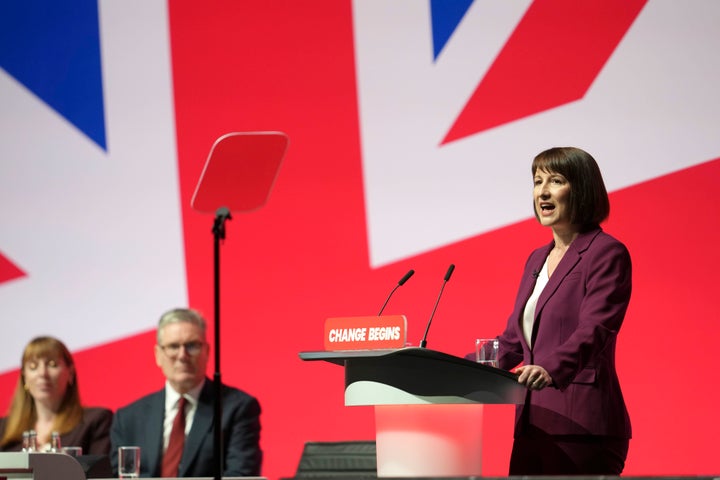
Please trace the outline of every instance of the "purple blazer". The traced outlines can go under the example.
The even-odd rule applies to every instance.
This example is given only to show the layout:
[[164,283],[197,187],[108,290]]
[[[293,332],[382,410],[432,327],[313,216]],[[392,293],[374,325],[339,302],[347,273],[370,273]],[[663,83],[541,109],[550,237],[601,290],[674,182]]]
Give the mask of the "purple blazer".
[[532,335],[533,348],[529,347],[522,333],[522,316],[525,305],[533,290],[537,276],[554,244],[550,244],[532,252],[526,263],[513,310],[505,330],[499,338],[499,367],[508,370],[522,363],[539,365],[546,369],[554,381],[552,386],[536,392],[528,390],[525,403],[517,406],[515,432],[516,437],[534,427],[552,435],[600,435],[631,438],[631,424],[620,387],[615,364],[616,339],[627,309],[631,294],[631,260],[626,246],[598,228],[581,234],[573,241],[538,299]]

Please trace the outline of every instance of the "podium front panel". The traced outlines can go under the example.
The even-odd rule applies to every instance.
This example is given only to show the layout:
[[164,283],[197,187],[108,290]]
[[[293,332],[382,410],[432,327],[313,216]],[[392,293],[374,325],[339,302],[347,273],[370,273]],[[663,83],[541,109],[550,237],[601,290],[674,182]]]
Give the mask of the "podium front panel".
[[482,426],[483,404],[467,404],[465,405],[379,405],[375,407],[377,458],[377,477],[456,477],[480,476],[482,471]]

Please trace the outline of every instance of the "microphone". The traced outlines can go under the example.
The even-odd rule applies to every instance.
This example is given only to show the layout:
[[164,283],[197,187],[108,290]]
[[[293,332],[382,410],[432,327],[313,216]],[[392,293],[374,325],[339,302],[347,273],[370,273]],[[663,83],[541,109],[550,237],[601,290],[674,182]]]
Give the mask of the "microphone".
[[422,339],[420,343],[420,348],[426,348],[427,342],[427,338],[430,326],[436,311],[438,305],[446,284],[450,279],[455,268],[455,264],[451,264],[448,269],[444,277],[444,280],[430,317],[426,327],[425,332]]
[[536,279],[539,278],[540,274],[540,271],[538,270],[534,270],[532,273],[532,277]]
[[416,272],[411,269],[399,280],[397,284],[392,290],[386,299],[383,305],[378,314],[379,317],[384,310],[389,301],[391,297],[398,288],[406,283],[409,278]]

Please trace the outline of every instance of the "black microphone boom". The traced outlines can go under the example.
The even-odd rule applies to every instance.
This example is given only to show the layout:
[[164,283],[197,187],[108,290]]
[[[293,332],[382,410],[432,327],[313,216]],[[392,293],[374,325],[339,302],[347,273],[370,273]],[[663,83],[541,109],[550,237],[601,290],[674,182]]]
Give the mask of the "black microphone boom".
[[453,272],[454,272],[455,266],[454,264],[451,264],[448,269],[445,275],[444,280],[445,282],[449,281],[450,277],[451,277]]
[[407,281],[415,272],[411,269],[399,280],[397,284],[392,290],[386,299],[383,305],[378,314],[379,317],[384,310],[389,301],[391,297],[398,288],[406,283]]
[[423,337],[420,343],[420,348],[426,348],[427,342],[427,338],[430,326],[434,316],[446,284],[450,279],[455,268],[455,264],[451,264],[448,269],[444,277],[444,280],[439,294],[436,301],[429,320],[426,327]]
[[402,286],[415,272],[411,268],[398,282],[398,286]]

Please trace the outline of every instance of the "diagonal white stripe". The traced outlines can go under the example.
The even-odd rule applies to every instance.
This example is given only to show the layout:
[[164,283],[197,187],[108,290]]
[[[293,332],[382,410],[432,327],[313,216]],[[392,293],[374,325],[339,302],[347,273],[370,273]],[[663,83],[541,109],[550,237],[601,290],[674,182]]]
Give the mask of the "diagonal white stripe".
[[100,0],[100,24],[108,138],[107,154],[8,76],[0,71],[0,103],[5,106],[0,117],[3,140],[0,144],[0,207],[3,224],[0,242],[4,250],[24,266],[29,277],[0,286],[0,303],[11,316],[3,331],[6,347],[0,353],[0,370],[16,368],[22,346],[35,334],[55,334],[75,350],[152,328],[164,309],[187,302],[176,158],[168,25],[166,3],[161,0]]

